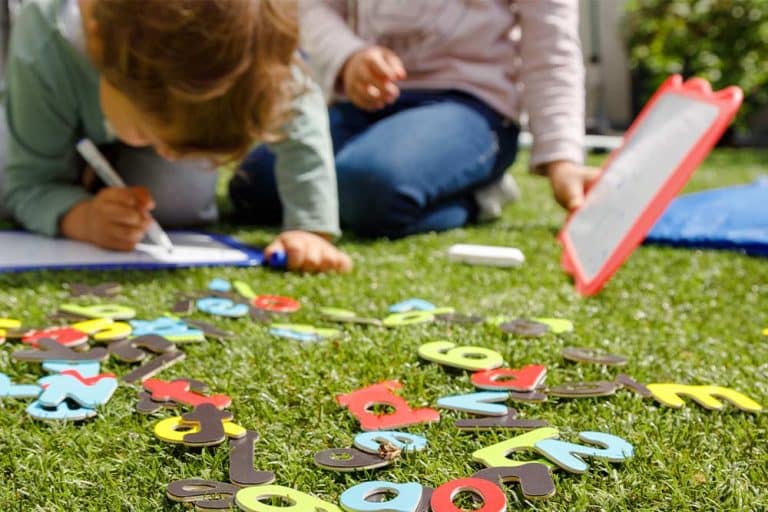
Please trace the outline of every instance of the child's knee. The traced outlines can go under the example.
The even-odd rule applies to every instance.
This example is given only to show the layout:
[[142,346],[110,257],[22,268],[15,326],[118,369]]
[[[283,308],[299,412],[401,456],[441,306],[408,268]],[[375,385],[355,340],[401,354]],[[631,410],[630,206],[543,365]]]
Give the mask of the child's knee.
[[340,215],[343,226],[359,235],[366,236],[395,236],[416,219],[424,206],[417,190],[409,190],[407,185],[400,183],[393,174],[388,174],[380,170],[363,168],[352,171],[347,168],[339,167],[339,193]]

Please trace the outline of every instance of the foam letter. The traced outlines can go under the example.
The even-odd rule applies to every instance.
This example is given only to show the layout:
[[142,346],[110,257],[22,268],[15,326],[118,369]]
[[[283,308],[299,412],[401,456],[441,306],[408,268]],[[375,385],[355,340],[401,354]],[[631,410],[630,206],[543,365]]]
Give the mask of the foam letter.
[[6,329],[17,329],[21,327],[21,322],[17,320],[8,318],[0,318],[0,345],[4,342],[7,334]]
[[[186,423],[181,416],[175,416],[159,421],[154,428],[154,432],[157,437],[162,440],[170,443],[181,444],[185,444],[185,436],[198,433],[201,429],[198,423]],[[239,425],[231,421],[225,420],[223,426],[226,436],[233,438],[239,438],[244,436],[247,431]]]
[[[347,512],[414,512],[420,503],[423,492],[423,486],[417,483],[406,483],[402,484],[379,481],[369,481],[357,485],[346,490],[340,497],[340,504]],[[370,497],[383,493],[397,495],[390,500],[378,502],[369,501]]]
[[65,400],[60,403],[54,408],[49,408],[42,406],[39,401],[35,400],[26,409],[27,413],[33,418],[41,420],[78,421],[93,417],[97,414],[94,409],[79,407],[75,403]]
[[70,327],[86,333],[92,336],[95,341],[111,341],[123,339],[129,337],[133,331],[129,324],[122,322],[115,322],[114,320],[105,318],[101,318],[75,323]]
[[44,388],[38,399],[43,407],[56,407],[68,398],[76,402],[83,407],[93,409],[108,402],[117,387],[117,380],[112,376],[100,376],[89,378],[90,384],[84,383],[83,379],[72,375],[62,374],[56,374],[39,379],[39,384]]
[[537,451],[562,468],[573,473],[583,473],[588,469],[588,465],[580,457],[593,457],[604,458],[612,462],[621,462],[633,456],[633,446],[620,437],[604,433],[586,431],[579,433],[580,440],[601,446],[603,448],[595,448],[554,439],[545,439],[537,442],[534,447]]
[[258,295],[252,299],[251,303],[253,307],[270,312],[283,313],[290,313],[300,310],[301,304],[294,299],[280,296],[262,295]]
[[194,504],[197,510],[230,510],[234,503],[234,497],[240,488],[234,485],[220,482],[198,479],[187,479],[172,482],[167,486],[166,493],[169,499],[178,502],[189,503]]
[[471,371],[486,370],[496,368],[504,364],[503,358],[498,352],[482,347],[465,346],[457,347],[454,343],[446,341],[437,341],[422,345],[418,350],[419,356],[430,361],[443,365]]
[[455,421],[455,426],[460,430],[472,430],[476,431],[493,430],[501,428],[516,429],[534,429],[549,426],[548,422],[544,420],[530,419],[517,419],[517,410],[510,408],[508,414],[504,416],[490,416],[474,419],[461,419]]
[[246,435],[242,438],[230,440],[230,455],[229,478],[232,483],[242,486],[249,486],[271,484],[275,479],[275,474],[270,471],[256,471],[254,468],[254,444],[259,438],[258,433],[253,431],[247,431]]
[[473,374],[471,378],[472,383],[479,389],[488,390],[508,390],[520,392],[527,392],[535,390],[544,380],[546,376],[546,367],[542,365],[528,365],[518,370],[516,369],[501,368],[482,371]]
[[209,404],[214,406],[219,409],[223,409],[231,404],[231,397],[222,394],[207,396],[191,391],[191,383],[186,380],[176,380],[169,382],[157,379],[148,379],[143,382],[144,389],[152,393],[152,399],[159,402],[171,401],[196,407],[203,404]]
[[551,466],[553,465],[544,459],[538,459],[534,461],[522,461],[510,459],[508,456],[514,452],[525,451],[529,451],[533,449],[537,442],[547,439],[556,438],[559,434],[558,429],[551,427],[543,427],[488,447],[476,451],[471,455],[474,461],[484,464],[489,467],[513,467],[522,465],[531,462],[536,462]]
[[392,431],[375,431],[357,434],[354,439],[354,446],[360,450],[370,453],[378,454],[381,447],[381,443],[387,443],[404,452],[414,452],[424,450],[427,445],[427,439],[421,436],[404,432]]
[[0,372],[0,398],[33,398],[38,396],[42,390],[40,386],[36,385],[19,385],[13,384],[8,376]]
[[162,370],[185,358],[185,353],[181,351],[175,351],[162,354],[146,363],[140,367],[121,377],[123,382],[132,383],[139,381],[141,382],[153,376]]
[[135,317],[136,311],[129,307],[113,304],[106,304],[85,306],[81,306],[74,304],[65,304],[59,307],[64,312],[70,313],[87,318],[108,318],[114,320],[129,320]]
[[[335,505],[305,493],[286,487],[274,485],[264,485],[244,488],[237,492],[235,499],[237,505],[245,512],[343,512],[340,508]],[[289,506],[271,506],[262,501],[271,498],[282,498],[283,502],[293,503]]]
[[133,328],[133,336],[138,337],[152,334],[164,337],[169,341],[178,342],[186,342],[205,341],[205,336],[201,330],[190,327],[184,321],[174,318],[166,317],[162,317],[151,321],[136,320],[129,322]]
[[655,399],[664,405],[675,408],[683,408],[684,402],[680,395],[688,396],[707,409],[721,410],[724,406],[718,398],[725,399],[741,410],[749,412],[758,412],[762,411],[762,406],[745,395],[729,388],[708,385],[700,386],[694,386],[678,384],[661,384],[657,383],[646,386],[652,393]]
[[275,323],[270,325],[270,334],[281,337],[303,341],[317,341],[325,339],[329,339],[337,337],[341,335],[341,331],[331,328],[322,328],[304,324],[283,324]]
[[13,352],[11,356],[14,360],[31,361],[55,361],[59,362],[72,361],[100,361],[106,359],[108,354],[106,349],[99,347],[83,352],[77,352],[60,344],[55,340],[47,338],[43,338],[38,341],[38,348],[42,350],[19,351]]
[[494,402],[503,402],[509,397],[508,393],[498,392],[480,392],[461,395],[457,395],[439,398],[437,402],[438,407],[470,413],[478,415],[493,416],[504,416],[508,414],[510,410],[507,406],[495,404]]
[[[412,409],[405,400],[392,392],[402,387],[398,381],[386,381],[350,393],[336,396],[339,404],[348,408],[351,414],[357,418],[363,430],[381,430],[405,427],[409,425],[439,421],[440,415],[438,411],[428,408]],[[369,410],[376,404],[388,405],[394,408],[394,413],[378,415]]]
[[319,451],[314,456],[314,461],[317,466],[328,470],[342,472],[351,472],[362,470],[374,469],[391,465],[393,460],[392,458],[386,458],[380,455],[365,452],[356,448],[332,448]]
[[243,317],[249,314],[249,306],[245,304],[236,304],[231,300],[223,298],[207,297],[198,300],[196,304],[198,309],[203,312],[213,315],[235,318]]
[[404,313],[414,311],[433,311],[437,308],[435,305],[425,300],[417,298],[411,298],[392,305],[388,309],[390,313]]
[[412,311],[401,313],[396,313],[388,315],[382,322],[385,327],[396,327],[433,322],[435,319],[436,315],[442,314],[453,313],[455,309],[451,308],[440,308],[428,311]]
[[462,510],[454,505],[453,501],[458,494],[462,492],[470,492],[480,497],[483,501],[483,506],[476,510],[479,512],[502,512],[506,511],[507,505],[506,497],[503,490],[498,486],[487,480],[475,478],[463,478],[448,482],[435,489],[431,499],[431,506],[434,511],[445,512],[462,512]]
[[472,477],[485,479],[500,485],[509,482],[519,482],[523,494],[526,499],[547,499],[555,494],[555,485],[548,466],[538,463],[527,463],[513,467],[493,467],[484,469],[477,472]]
[[88,341],[88,334],[81,330],[71,327],[55,327],[38,330],[31,330],[25,333],[22,337],[22,342],[37,348],[39,340],[47,338],[54,340],[61,345],[65,347],[73,347],[84,344]]
[[176,346],[172,343],[159,335],[145,335],[129,339],[116,341],[109,344],[108,349],[111,354],[120,360],[126,362],[138,362],[144,360],[149,352],[157,354],[161,354],[176,351]]

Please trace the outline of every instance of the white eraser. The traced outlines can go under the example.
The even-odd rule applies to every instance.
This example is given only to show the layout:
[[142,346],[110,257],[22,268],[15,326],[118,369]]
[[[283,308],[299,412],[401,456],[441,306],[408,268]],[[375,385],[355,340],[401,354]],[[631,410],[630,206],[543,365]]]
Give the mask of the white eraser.
[[448,256],[450,261],[461,262],[471,264],[504,267],[511,267],[523,265],[525,259],[524,255],[519,249],[511,247],[491,246],[467,244],[457,244],[450,247],[448,251]]

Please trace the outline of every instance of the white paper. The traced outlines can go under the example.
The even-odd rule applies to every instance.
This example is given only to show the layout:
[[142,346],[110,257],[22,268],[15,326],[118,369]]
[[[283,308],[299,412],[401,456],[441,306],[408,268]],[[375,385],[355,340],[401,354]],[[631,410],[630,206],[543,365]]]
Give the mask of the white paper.
[[236,263],[249,261],[249,255],[241,250],[234,249],[206,234],[187,233],[173,234],[169,235],[176,248],[171,253],[160,247],[150,244],[139,244],[135,250],[129,253],[104,250],[89,244],[65,239],[55,239],[23,232],[3,231],[0,235],[0,271],[23,267],[51,268],[81,266],[96,267],[102,266],[156,264],[182,265]]
[[582,208],[576,213],[567,226],[567,234],[572,243],[575,259],[580,263],[586,280],[593,279],[622,241],[658,192],[717,118],[720,111],[716,106],[680,95],[671,93],[662,97],[635,131],[628,142],[605,171],[601,179],[590,191]]

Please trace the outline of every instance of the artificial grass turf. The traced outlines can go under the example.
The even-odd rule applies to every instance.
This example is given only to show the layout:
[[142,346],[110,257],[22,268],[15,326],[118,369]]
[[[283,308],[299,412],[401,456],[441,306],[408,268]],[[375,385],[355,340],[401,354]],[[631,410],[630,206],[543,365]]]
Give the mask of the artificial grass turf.
[[[439,397],[473,390],[467,373],[452,373],[417,359],[419,344],[440,339],[498,349],[513,368],[536,362],[548,366],[548,385],[577,380],[610,379],[622,370],[642,382],[712,383],[731,387],[768,406],[768,339],[760,333],[768,324],[768,261],[732,253],[640,247],[597,298],[580,299],[558,265],[560,250],[553,238],[564,215],[550,199],[545,180],[524,175],[522,162],[513,169],[524,192],[524,201],[507,209],[501,222],[439,234],[428,234],[394,242],[349,240],[342,245],[355,258],[356,270],[349,276],[283,274],[264,270],[209,269],[151,272],[43,272],[0,276],[0,316],[21,317],[27,325],[38,325],[66,299],[63,283],[119,280],[126,288],[117,302],[137,308],[140,318],[153,318],[168,310],[177,291],[201,290],[213,276],[248,281],[256,291],[300,298],[305,307],[290,320],[325,325],[317,311],[322,306],[347,307],[367,316],[384,316],[387,305],[409,297],[421,297],[466,313],[567,317],[577,325],[573,333],[528,340],[506,337],[490,327],[437,324],[394,329],[348,326],[344,339],[306,344],[270,337],[264,325],[195,315],[236,332],[234,339],[183,346],[188,358],[158,375],[162,378],[189,376],[209,382],[212,392],[230,394],[235,421],[262,434],[256,448],[256,468],[276,472],[277,482],[335,502],[342,491],[364,480],[415,481],[434,487],[482,468],[471,460],[471,452],[522,432],[459,433],[451,423],[461,415],[446,411],[440,424],[407,429],[428,437],[428,451],[405,457],[388,469],[350,474],[336,474],[313,466],[312,455],[323,448],[349,446],[359,426],[334,400],[335,395],[387,379],[398,379],[405,385],[402,394],[414,407],[433,406]],[[524,418],[542,418],[561,429],[561,438],[574,441],[579,430],[598,430],[620,435],[635,446],[635,457],[620,465],[591,460],[586,475],[556,472],[557,495],[545,502],[525,503],[516,487],[507,488],[511,509],[565,510],[768,510],[768,416],[742,413],[729,406],[722,412],[707,411],[689,402],[683,410],[667,409],[624,390],[610,398],[550,401],[539,405],[513,404]],[[79,425],[40,423],[25,416],[26,400],[0,400],[0,510],[183,510],[165,498],[165,486],[173,480],[196,477],[227,481],[228,447],[193,450],[166,444],[154,438],[152,427],[159,419],[135,413],[136,388],[123,384],[96,419]],[[747,182],[765,170],[767,152],[717,150],[694,176],[688,191]],[[521,247],[528,259],[523,268],[507,270],[450,264],[445,257],[446,248],[459,241]],[[565,362],[558,351],[567,345],[601,347],[630,357],[629,365],[618,370]],[[39,366],[11,361],[12,342],[0,348],[0,369],[17,382],[32,382],[43,374]],[[251,243],[265,244],[274,232],[222,225],[221,229]],[[129,366],[110,359],[102,368],[120,374],[127,373]]]

